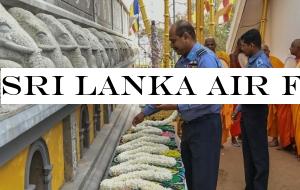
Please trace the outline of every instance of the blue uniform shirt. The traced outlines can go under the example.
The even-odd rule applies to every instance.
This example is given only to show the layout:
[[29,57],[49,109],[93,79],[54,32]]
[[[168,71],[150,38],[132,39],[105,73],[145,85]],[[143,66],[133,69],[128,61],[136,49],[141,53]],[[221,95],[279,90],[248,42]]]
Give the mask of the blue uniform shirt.
[[259,52],[258,52],[254,55],[250,57],[249,58],[247,66],[247,68],[271,68],[272,66],[269,60],[269,59],[266,55],[261,49]]
[[[250,57],[249,56],[248,64],[245,66],[248,68],[272,68],[272,66],[270,62],[268,56],[267,58],[266,54],[261,50],[254,55]],[[239,112],[242,111],[242,106],[240,105],[238,105],[235,110],[235,112]]]
[[[223,67],[221,63],[214,53],[210,50],[204,47],[198,43],[196,43],[186,57],[182,56],[177,62],[175,67],[178,68],[190,68],[194,67],[201,68],[219,68]],[[207,114],[216,113],[220,113],[221,107],[221,105],[217,104],[178,104],[178,110],[181,115],[182,119],[185,121],[190,121],[199,117],[203,116]],[[154,105],[146,105],[143,112],[146,115],[150,115],[154,113],[160,111],[156,109]]]

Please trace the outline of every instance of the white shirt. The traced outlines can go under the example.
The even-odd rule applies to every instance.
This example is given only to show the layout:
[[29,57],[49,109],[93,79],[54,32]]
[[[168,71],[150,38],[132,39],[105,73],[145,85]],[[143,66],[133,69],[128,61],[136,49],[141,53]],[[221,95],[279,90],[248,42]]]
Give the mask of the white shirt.
[[241,67],[242,68],[246,68],[246,67],[248,63],[248,57],[243,53],[239,53],[238,56],[238,61]]
[[297,64],[297,63],[295,58],[296,57],[291,55],[287,57],[284,64],[285,64],[285,68],[296,68]]

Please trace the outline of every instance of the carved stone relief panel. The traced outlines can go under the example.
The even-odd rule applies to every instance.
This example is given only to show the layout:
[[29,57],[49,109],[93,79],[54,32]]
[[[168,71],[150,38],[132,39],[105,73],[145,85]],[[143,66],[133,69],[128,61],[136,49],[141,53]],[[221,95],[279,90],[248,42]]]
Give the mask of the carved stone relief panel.
[[104,26],[112,29],[112,7],[111,0],[95,0],[94,4],[95,16],[95,21],[100,24]]
[[95,56],[92,54],[92,50],[91,45],[85,33],[83,32],[81,27],[80,26],[73,23],[69,20],[65,19],[58,19],[66,28],[72,35],[78,44],[81,51],[83,57],[84,56],[86,58],[88,66],[91,68],[97,68]]
[[117,0],[113,0],[113,29],[121,33],[122,33],[122,7],[119,1]]
[[129,29],[129,16],[125,10],[123,8],[122,11],[123,9],[122,14],[122,19],[123,25],[122,32],[124,36],[128,36],[129,34],[128,35]]
[[18,23],[7,11],[0,3],[0,59],[10,60],[19,64],[23,67],[56,67],[51,60],[45,57],[41,56],[41,52],[40,50],[34,41],[24,30]]
[[46,23],[53,36],[54,36],[57,42],[58,42],[62,52],[70,61],[75,68],[83,68],[88,67],[86,60],[81,54],[79,47],[76,41],[68,30],[65,28],[63,24],[59,22],[56,18],[51,15],[43,14],[44,13],[40,13],[36,15],[39,18],[45,23]]
[[93,15],[93,8],[94,0],[63,0],[61,1],[65,2],[70,5],[90,15]]
[[38,46],[42,51],[42,55],[49,58],[50,59],[54,62],[55,66],[60,68],[67,67],[72,67],[71,62],[65,59],[64,59],[61,51],[58,44],[52,34],[49,30],[46,24],[30,12],[21,8],[15,7],[10,9],[9,8],[9,13],[15,18],[22,27],[34,40]]

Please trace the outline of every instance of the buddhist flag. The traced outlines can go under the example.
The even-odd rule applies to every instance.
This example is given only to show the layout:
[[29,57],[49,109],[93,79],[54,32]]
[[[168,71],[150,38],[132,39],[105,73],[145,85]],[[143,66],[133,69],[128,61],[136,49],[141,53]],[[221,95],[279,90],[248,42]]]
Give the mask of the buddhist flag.
[[133,31],[136,32],[139,30],[139,24],[138,26],[139,20],[139,5],[138,0],[134,0],[133,4],[130,7],[130,17],[137,18],[137,19],[138,20],[134,19],[132,27]]
[[[228,22],[229,20],[229,14],[231,10],[231,7],[230,7],[223,16],[224,22]],[[225,7],[225,8],[230,6],[229,3],[230,5],[230,1],[228,0],[223,0],[223,7]]]

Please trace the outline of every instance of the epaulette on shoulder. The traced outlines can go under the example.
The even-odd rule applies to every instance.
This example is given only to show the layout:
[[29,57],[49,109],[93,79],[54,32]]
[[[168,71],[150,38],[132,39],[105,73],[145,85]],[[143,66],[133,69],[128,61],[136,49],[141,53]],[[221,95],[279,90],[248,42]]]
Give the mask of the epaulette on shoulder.
[[197,49],[196,54],[199,58],[200,57],[205,54],[207,53],[206,49],[202,48],[198,50]]

